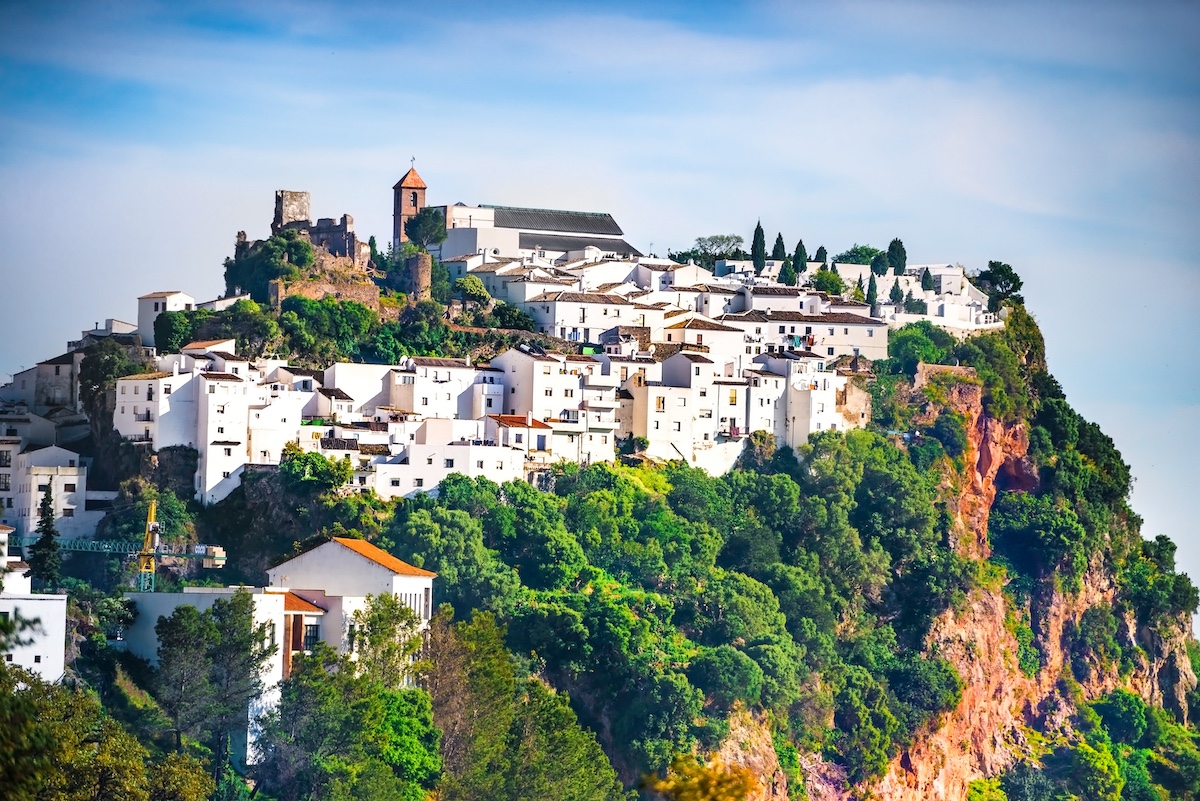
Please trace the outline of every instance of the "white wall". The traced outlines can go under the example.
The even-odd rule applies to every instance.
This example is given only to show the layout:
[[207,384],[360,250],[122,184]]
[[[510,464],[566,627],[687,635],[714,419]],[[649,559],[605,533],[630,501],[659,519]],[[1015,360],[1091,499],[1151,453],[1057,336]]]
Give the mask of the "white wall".
[[12,618],[18,615],[28,620],[38,620],[38,627],[22,632],[20,637],[31,641],[26,645],[15,646],[5,653],[5,660],[8,665],[21,667],[30,670],[48,682],[57,682],[65,671],[64,654],[65,649],[67,596],[22,594],[3,592],[0,596],[0,614]]

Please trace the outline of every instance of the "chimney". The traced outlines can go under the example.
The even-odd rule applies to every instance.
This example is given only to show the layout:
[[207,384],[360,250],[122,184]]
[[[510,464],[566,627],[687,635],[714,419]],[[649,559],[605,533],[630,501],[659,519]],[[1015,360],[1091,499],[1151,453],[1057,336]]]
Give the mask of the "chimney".
[[526,418],[525,424],[527,428],[532,426],[532,411],[527,411],[525,418]]

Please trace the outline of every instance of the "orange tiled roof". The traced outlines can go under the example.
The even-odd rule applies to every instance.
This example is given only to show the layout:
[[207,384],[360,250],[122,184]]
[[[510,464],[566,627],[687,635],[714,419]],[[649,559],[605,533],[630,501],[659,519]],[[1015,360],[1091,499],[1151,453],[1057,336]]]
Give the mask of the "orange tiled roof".
[[335,537],[333,541],[380,565],[400,575],[427,577],[436,577],[436,573],[418,568],[395,557],[372,544],[360,539]]
[[303,613],[312,614],[319,614],[326,611],[299,596],[292,592],[288,592],[284,598],[284,604],[285,612]]
[[538,419],[527,420],[526,415],[508,415],[496,414],[487,416],[495,420],[498,424],[508,427],[543,429],[549,429],[553,427]]
[[393,188],[397,187],[419,189],[426,189],[427,185],[415,170],[415,168],[411,168],[397,183]]

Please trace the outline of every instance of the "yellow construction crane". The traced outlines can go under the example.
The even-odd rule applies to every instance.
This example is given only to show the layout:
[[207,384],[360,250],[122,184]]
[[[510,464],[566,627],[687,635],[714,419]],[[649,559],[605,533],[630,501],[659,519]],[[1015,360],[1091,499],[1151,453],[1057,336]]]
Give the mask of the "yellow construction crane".
[[156,500],[150,500],[145,527],[145,531],[142,548],[138,553],[138,586],[140,592],[154,592],[156,569],[156,550],[160,543],[159,534],[160,527],[156,519]]

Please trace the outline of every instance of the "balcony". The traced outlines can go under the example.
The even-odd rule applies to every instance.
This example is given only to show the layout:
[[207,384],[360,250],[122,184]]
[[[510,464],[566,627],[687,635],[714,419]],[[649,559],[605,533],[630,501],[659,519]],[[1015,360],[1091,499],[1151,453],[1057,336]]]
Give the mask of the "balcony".
[[153,419],[151,412],[147,411],[148,412],[138,413],[133,415],[134,421],[139,422],[151,422]]

